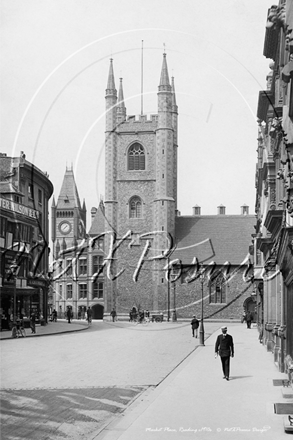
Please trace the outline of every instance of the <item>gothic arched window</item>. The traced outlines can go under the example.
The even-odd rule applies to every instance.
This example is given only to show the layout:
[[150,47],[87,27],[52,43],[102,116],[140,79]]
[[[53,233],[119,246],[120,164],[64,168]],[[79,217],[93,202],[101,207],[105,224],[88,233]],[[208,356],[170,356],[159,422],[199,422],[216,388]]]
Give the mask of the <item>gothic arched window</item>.
[[136,196],[130,200],[129,207],[129,217],[132,218],[141,218],[142,216],[142,203],[140,198]]
[[213,277],[209,284],[210,303],[226,303],[226,290],[227,284],[224,277],[222,272],[219,273]]
[[132,144],[128,151],[128,170],[145,170],[145,152],[143,146],[138,143]]

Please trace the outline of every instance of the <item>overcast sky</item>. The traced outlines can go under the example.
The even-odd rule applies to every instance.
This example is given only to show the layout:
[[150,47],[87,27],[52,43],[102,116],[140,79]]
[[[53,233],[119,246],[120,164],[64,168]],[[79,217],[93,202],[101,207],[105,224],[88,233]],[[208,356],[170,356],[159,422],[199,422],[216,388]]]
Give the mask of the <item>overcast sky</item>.
[[202,208],[202,214],[216,214],[218,205],[225,204],[227,214],[239,214],[241,205],[246,203],[254,215],[257,136],[256,112],[259,90],[266,89],[266,76],[269,71],[270,60],[264,58],[263,51],[267,10],[274,2],[267,0],[135,0],[1,0],[1,152],[17,156],[23,150],[28,160],[44,171],[48,172],[55,189],[54,194],[57,201],[66,168],[72,164],[81,200],[85,197],[89,219],[91,207],[98,205],[99,199],[104,196],[104,169],[105,93],[109,68],[109,59],[113,58],[116,87],[119,88],[119,77],[123,78],[125,101],[128,115],[138,115],[141,111],[141,44],[144,40],[144,114],[157,114],[157,95],[165,43],[169,75],[174,77],[179,116],[178,181],[178,207],[182,215],[191,215],[193,206],[198,203]]

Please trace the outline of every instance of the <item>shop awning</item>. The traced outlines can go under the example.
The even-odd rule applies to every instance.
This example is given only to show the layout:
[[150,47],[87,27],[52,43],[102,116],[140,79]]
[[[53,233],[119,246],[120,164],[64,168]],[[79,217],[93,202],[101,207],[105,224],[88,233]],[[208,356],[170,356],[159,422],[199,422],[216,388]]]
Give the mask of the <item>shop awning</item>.
[[[38,293],[38,289],[30,287],[17,287],[16,290],[16,295],[19,296],[23,296],[27,295],[27,296],[31,295],[36,294]],[[14,286],[5,286],[0,288],[0,295],[2,296],[6,295],[13,296],[14,294]]]

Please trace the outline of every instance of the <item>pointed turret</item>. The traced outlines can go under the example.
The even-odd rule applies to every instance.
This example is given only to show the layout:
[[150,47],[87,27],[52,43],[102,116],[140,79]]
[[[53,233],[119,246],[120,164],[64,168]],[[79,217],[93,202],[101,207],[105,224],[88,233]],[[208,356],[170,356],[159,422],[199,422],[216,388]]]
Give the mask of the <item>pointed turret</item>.
[[81,209],[81,206],[77,188],[74,176],[73,169],[66,169],[66,170],[57,203],[57,209],[70,209],[77,208]]
[[107,87],[106,91],[106,95],[113,94],[117,95],[117,91],[115,87],[115,83],[113,65],[113,59],[110,59],[110,63],[108,79]]
[[117,124],[118,124],[126,120],[126,109],[124,101],[123,87],[122,82],[122,78],[120,78],[120,82],[118,98],[117,111]]
[[115,230],[117,226],[116,206],[117,200],[117,184],[116,180],[117,170],[117,99],[117,93],[115,86],[113,68],[113,60],[110,60],[110,66],[108,80],[108,84],[106,92],[106,108],[105,153],[106,158],[105,177],[106,184],[105,189],[105,203],[107,204],[106,213],[106,218]]
[[176,98],[174,82],[174,77],[172,77],[172,111],[177,113],[178,109],[177,103],[176,102]]
[[[174,138],[173,117],[177,114],[173,112],[174,96],[169,80],[168,70],[166,58],[166,54],[164,53],[159,87],[158,88],[158,123],[156,133],[156,145],[157,149],[156,160],[156,184],[155,189],[156,191],[154,203],[154,213],[155,211],[154,226],[155,230],[162,230],[168,232],[174,237],[175,233],[174,223],[176,204],[174,197],[176,181],[174,177],[174,171],[176,168],[176,155],[174,147]],[[164,249],[164,244],[159,236],[153,245],[157,249]]]
[[174,182],[173,193],[173,197],[175,201],[175,211],[177,211],[177,185],[178,187],[177,179],[177,175],[178,175],[177,171],[178,155],[177,151],[178,145],[178,107],[176,102],[176,98],[174,81],[174,77],[172,77],[172,117],[173,135],[174,149],[173,176]]
[[169,80],[168,70],[166,58],[166,54],[164,52],[163,57],[163,62],[162,66],[160,82],[159,87],[159,91],[171,91],[171,86]]

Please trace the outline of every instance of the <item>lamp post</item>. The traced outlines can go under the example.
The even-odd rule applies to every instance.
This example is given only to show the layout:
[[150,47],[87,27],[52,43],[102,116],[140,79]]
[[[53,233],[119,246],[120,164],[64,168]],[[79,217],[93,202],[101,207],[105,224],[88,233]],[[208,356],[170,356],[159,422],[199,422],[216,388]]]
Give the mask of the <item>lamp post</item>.
[[168,307],[167,315],[168,313],[167,320],[169,323],[170,319],[170,280],[168,278],[168,289],[167,296],[168,294],[167,303],[167,309]]
[[201,318],[199,332],[199,345],[204,346],[204,332],[203,313],[203,287],[205,279],[204,270],[202,267],[200,274],[201,290]]
[[174,282],[173,285],[173,306],[174,304],[173,313],[173,321],[177,321],[176,310],[176,282]]
[[17,272],[18,266],[15,259],[10,266],[10,273],[14,278],[14,291],[13,310],[13,322],[16,323],[16,297],[17,279]]

